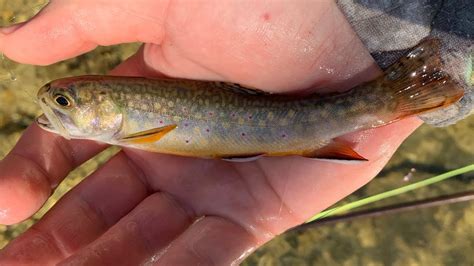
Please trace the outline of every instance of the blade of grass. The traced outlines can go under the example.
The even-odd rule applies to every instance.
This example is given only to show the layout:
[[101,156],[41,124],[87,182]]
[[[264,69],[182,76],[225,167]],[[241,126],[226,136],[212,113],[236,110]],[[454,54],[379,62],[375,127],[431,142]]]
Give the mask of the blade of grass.
[[310,218],[307,222],[311,222],[321,218],[345,212],[352,209],[356,208],[387,198],[402,194],[407,192],[413,190],[436,183],[458,175],[460,175],[469,172],[474,171],[474,164],[472,164],[467,166],[447,172],[443,174],[436,176],[408,185],[395,189],[391,190],[352,202],[339,207],[332,208],[321,212],[317,214]]

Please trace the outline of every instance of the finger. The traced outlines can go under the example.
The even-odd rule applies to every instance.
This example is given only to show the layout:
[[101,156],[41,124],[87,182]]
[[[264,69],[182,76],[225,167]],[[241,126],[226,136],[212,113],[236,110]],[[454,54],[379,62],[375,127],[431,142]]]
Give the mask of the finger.
[[51,194],[53,190],[63,179],[72,170],[105,148],[104,145],[89,141],[79,140],[73,140],[69,141],[55,134],[49,133],[41,129],[36,124],[32,124],[25,132],[17,144],[13,149],[0,163],[0,224],[10,224],[17,223],[27,218],[37,211]]
[[[174,199],[163,193],[158,192],[148,197],[137,206],[134,210],[121,220],[108,231],[98,239],[63,262],[64,264],[79,265],[139,265],[143,263],[145,259],[151,258],[155,254],[165,248],[180,234],[191,224],[192,220],[189,216]],[[124,250],[127,250],[127,255],[123,256]]]
[[37,15],[27,22],[4,29],[0,35],[0,50],[8,57],[18,62],[43,65],[52,63],[72,57],[93,49],[98,45],[107,45],[137,41],[155,43],[159,43],[163,35],[163,27],[167,1],[160,1],[144,0],[132,2],[123,0],[93,1],[94,0],[77,1],[52,1]]
[[262,244],[257,242],[253,236],[242,227],[228,220],[218,217],[209,216],[201,218],[194,223],[165,250],[152,258],[151,263],[158,265],[237,265],[256,248],[255,247]]
[[9,265],[13,263],[43,265],[53,264],[64,259],[99,237],[147,196],[147,190],[140,178],[136,168],[132,165],[123,153],[117,153],[110,161],[68,193],[38,222],[19,237],[14,240],[0,252],[0,265]]

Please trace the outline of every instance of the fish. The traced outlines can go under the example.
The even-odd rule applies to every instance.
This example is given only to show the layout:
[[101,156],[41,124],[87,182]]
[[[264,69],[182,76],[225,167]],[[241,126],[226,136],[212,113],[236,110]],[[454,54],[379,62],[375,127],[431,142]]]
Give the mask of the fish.
[[108,76],[93,75],[62,78],[51,82],[40,88],[37,95],[39,104],[44,114],[37,118],[37,124],[43,129],[60,135],[67,139],[88,139],[120,146],[173,155],[220,159],[239,162],[251,161],[266,156],[288,156],[293,155],[322,160],[355,162],[368,161],[365,157],[355,151],[352,144],[342,141],[340,137],[348,133],[383,126],[405,118],[444,108],[460,100],[464,94],[463,88],[442,70],[442,62],[439,55],[440,41],[436,39],[428,39],[420,43],[378,77],[341,93],[313,94],[303,96],[269,93],[262,90],[227,82],[180,79]]

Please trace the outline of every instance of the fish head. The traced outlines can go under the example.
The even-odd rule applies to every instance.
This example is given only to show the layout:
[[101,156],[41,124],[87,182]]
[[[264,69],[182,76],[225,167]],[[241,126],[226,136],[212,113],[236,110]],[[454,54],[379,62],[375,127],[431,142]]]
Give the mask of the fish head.
[[74,80],[58,80],[44,85],[38,92],[37,97],[44,114],[37,118],[37,122],[40,127],[48,131],[59,134],[68,139],[87,139],[98,140],[108,142],[116,134],[120,131],[122,123],[122,113],[113,99],[110,89],[97,82]]

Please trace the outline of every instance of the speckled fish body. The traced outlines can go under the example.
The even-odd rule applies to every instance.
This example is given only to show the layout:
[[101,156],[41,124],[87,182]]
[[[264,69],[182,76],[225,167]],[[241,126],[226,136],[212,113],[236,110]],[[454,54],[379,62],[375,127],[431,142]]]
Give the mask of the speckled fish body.
[[38,94],[40,104],[47,116],[37,121],[44,128],[69,138],[84,138],[161,153],[210,158],[238,158],[242,157],[295,155],[331,159],[360,157],[356,153],[340,145],[334,145],[334,139],[349,132],[381,126],[408,116],[440,108],[455,102],[462,97],[462,89],[438,68],[440,63],[430,42],[416,48],[399,62],[387,70],[384,76],[343,93],[326,95],[311,95],[304,97],[268,94],[260,91],[247,89],[236,84],[207,81],[97,76],[86,76],[66,78],[54,81],[42,88]]
[[[94,77],[90,76],[68,79],[60,81],[74,84],[76,89],[91,88],[90,93],[83,96],[85,101],[95,101],[94,97],[110,97],[117,106],[122,121],[120,132],[111,136],[106,142],[158,152],[205,157],[222,157],[257,154],[299,154],[312,151],[323,146],[336,136],[362,128],[374,127],[383,122],[367,113],[386,108],[383,101],[377,101],[376,95],[372,93],[362,94],[360,90],[356,92],[366,99],[357,98],[355,91],[346,96],[326,97],[311,97],[300,100],[285,100],[287,97],[256,95],[250,95],[223,88],[229,86],[223,83],[180,80],[155,80],[136,78]],[[145,130],[162,127],[168,125],[176,125],[176,128],[154,143],[120,143],[121,137]]]

